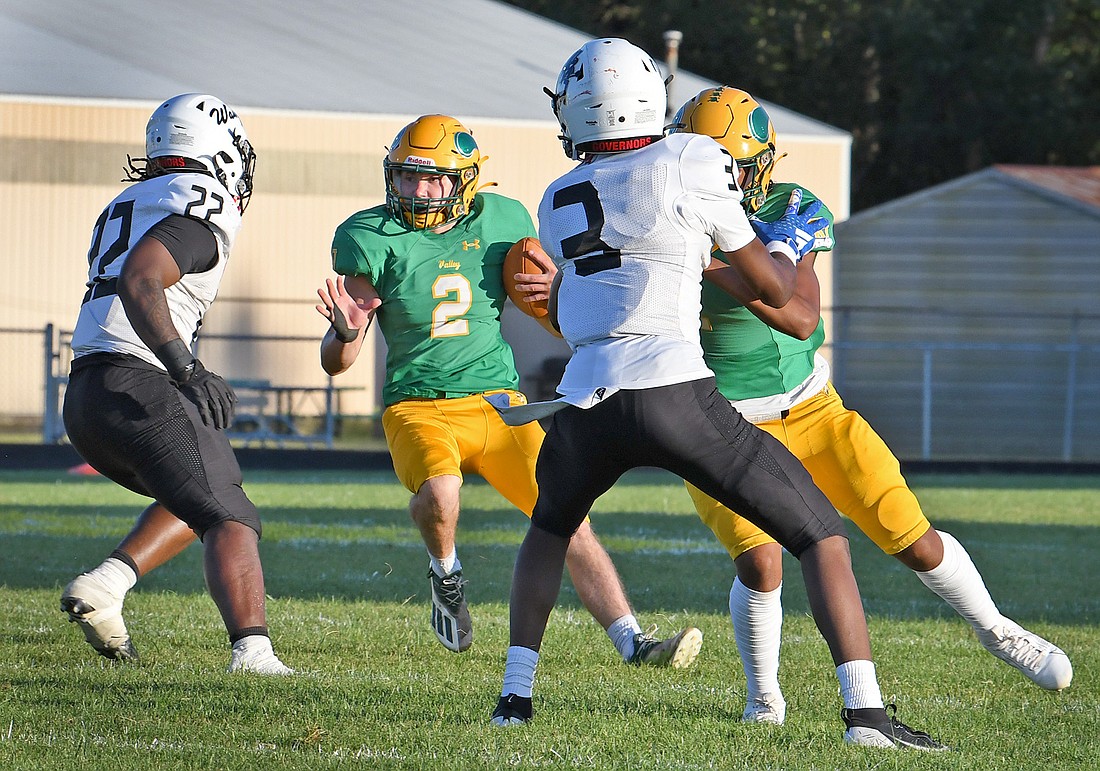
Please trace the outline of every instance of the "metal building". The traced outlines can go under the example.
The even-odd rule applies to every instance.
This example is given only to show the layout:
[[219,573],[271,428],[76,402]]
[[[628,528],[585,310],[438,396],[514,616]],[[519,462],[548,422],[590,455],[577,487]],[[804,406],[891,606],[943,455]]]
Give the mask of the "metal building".
[[[534,211],[547,183],[568,168],[543,86],[552,86],[564,59],[591,36],[493,0],[421,0],[417,3],[340,0],[312,5],[271,0],[166,4],[129,1],[60,0],[38,4],[0,0],[0,238],[7,270],[0,309],[0,384],[6,415],[41,415],[43,408],[42,328],[70,329],[84,288],[89,232],[102,206],[119,192],[126,155],[141,156],[145,119],[159,101],[178,92],[213,92],[238,108],[259,156],[256,189],[220,297],[204,323],[201,354],[210,367],[234,377],[317,387],[327,382],[317,363],[317,345],[326,325],[313,309],[316,288],[330,275],[329,246],[334,228],[353,212],[383,202],[381,159],[397,130],[419,114],[450,112],[470,126],[489,160],[481,176]],[[776,177],[797,179],[812,188],[842,220],[848,214],[850,134],[767,103],[787,156]],[[538,373],[542,360],[567,350],[518,311],[509,307],[504,324],[525,381]],[[337,380],[360,389],[344,395],[343,412],[368,415],[378,409],[382,345],[377,337],[373,370],[368,356]],[[712,83],[680,70],[671,87],[671,102],[681,103]],[[231,339],[252,334],[281,338],[266,342]],[[830,265],[819,263],[827,296]]]
[[856,214],[836,228],[835,350],[836,382],[847,403],[865,415],[902,458],[1038,461],[1097,461],[1100,453],[1100,167],[995,166]]

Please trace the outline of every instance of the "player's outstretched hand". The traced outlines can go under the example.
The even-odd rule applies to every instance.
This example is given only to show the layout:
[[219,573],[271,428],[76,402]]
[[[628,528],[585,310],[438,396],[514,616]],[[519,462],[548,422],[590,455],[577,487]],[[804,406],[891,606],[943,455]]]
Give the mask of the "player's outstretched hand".
[[316,290],[323,304],[315,305],[316,310],[330,322],[337,339],[344,343],[350,343],[357,339],[362,329],[369,326],[374,312],[381,304],[380,299],[364,300],[355,298],[347,291],[344,276],[340,274],[334,283],[332,279],[326,279],[326,287]]
[[824,217],[816,217],[823,205],[819,200],[813,202],[800,212],[803,195],[802,188],[795,188],[792,192],[783,215],[773,222],[766,222],[751,217],[750,221],[760,240],[764,242],[770,251],[781,251],[797,263],[814,248],[817,240],[816,232],[828,226],[828,220]]
[[190,374],[185,380],[176,382],[177,387],[186,397],[196,405],[204,424],[213,425],[216,430],[223,430],[232,424],[237,398],[232,388],[221,376],[208,370],[196,359]]

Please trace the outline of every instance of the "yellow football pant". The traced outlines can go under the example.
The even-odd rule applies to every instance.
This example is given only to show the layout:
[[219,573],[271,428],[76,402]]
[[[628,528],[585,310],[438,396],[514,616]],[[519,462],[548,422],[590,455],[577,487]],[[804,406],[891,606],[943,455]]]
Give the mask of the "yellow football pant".
[[[414,494],[427,479],[444,475],[453,475],[462,478],[464,473],[475,473],[481,476],[505,498],[530,517],[537,498],[535,465],[545,433],[537,422],[515,427],[508,427],[489,403],[480,394],[450,399],[408,399],[389,406],[382,415],[383,427],[397,476],[405,487]],[[520,392],[507,391],[512,406],[526,403],[526,398]]]
[[[767,421],[757,425],[784,444],[803,463],[817,485],[841,513],[849,518],[885,553],[893,555],[910,546],[929,529],[930,524],[901,474],[899,462],[884,442],[858,413],[845,408],[841,399],[830,384],[819,394],[797,405],[786,418]],[[733,558],[763,543],[775,543],[773,539],[753,524],[692,486],[686,484],[699,516],[711,529]]]

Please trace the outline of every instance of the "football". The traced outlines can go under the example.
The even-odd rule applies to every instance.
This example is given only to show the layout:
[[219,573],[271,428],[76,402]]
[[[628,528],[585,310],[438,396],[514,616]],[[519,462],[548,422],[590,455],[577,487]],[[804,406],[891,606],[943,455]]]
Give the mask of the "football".
[[514,277],[516,273],[532,274],[545,272],[542,267],[525,254],[528,249],[545,254],[538,239],[530,237],[525,237],[513,245],[507,252],[503,263],[502,274],[504,285],[509,298],[522,311],[528,315],[537,318],[545,317],[548,313],[547,300],[528,302],[525,294],[517,289]]

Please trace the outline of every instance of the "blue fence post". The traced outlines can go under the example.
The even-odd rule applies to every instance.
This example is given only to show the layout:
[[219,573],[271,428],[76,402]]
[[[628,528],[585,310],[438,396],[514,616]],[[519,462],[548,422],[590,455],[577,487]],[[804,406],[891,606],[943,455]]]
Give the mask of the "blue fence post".
[[1071,319],[1070,340],[1066,379],[1066,398],[1064,415],[1062,460],[1068,462],[1072,460],[1073,434],[1073,427],[1075,416],[1076,386],[1079,346],[1079,312],[1075,310]]
[[44,404],[42,430],[42,437],[44,445],[54,443],[60,439],[58,405],[60,390],[58,380],[54,373],[55,363],[59,354],[55,350],[55,326],[49,322],[44,328]]

